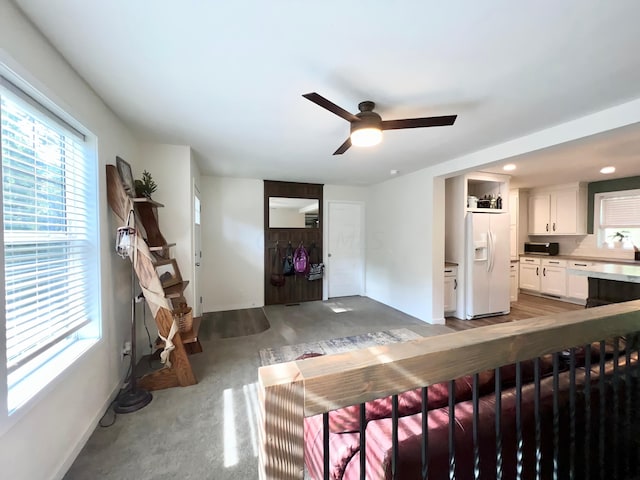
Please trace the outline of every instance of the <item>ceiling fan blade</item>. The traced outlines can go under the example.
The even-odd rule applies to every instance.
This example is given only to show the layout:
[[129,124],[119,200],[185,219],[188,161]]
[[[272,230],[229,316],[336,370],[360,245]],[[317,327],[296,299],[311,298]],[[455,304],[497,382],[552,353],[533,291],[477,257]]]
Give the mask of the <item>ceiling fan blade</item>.
[[306,94],[302,95],[302,96],[333,113],[337,115],[350,122],[359,121],[359,118],[355,115],[347,111],[330,101],[318,94],[314,92]]
[[342,154],[351,147],[351,140],[349,136],[345,141],[333,154],[334,155],[340,155]]
[[407,119],[392,120],[382,121],[381,126],[382,130],[416,128],[423,127],[446,126],[453,125],[458,115],[450,115],[448,116],[443,116]]

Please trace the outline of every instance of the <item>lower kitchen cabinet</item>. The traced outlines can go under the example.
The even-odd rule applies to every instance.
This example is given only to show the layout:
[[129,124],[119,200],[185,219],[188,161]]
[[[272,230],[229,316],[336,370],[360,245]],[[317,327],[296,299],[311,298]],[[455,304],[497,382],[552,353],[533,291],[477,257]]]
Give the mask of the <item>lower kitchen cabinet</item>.
[[565,297],[567,292],[566,267],[566,260],[557,260],[543,259],[541,263],[542,271],[542,275],[540,281],[540,292],[546,294],[561,297]]
[[446,267],[444,271],[444,313],[450,313],[456,310],[457,306],[457,267]]
[[519,285],[519,269],[517,263],[510,263],[510,301],[515,303],[518,299]]
[[[588,276],[576,275],[567,273],[567,295],[572,301],[576,300],[581,304],[585,304],[589,294],[588,287]],[[569,261],[566,268],[583,270],[596,264],[595,262],[581,261]]]
[[521,257],[519,267],[519,284],[521,289],[523,289],[535,292],[540,292],[541,284],[540,286],[541,262],[539,258]]
[[[519,262],[519,288],[529,293],[557,297],[561,300],[584,305],[589,295],[588,276],[570,274],[567,269],[575,270],[586,269],[594,265],[601,264],[607,262],[600,262],[558,259],[551,257],[530,257],[522,256]],[[512,277],[514,268],[512,263]],[[513,300],[513,289],[512,291],[512,302]]]

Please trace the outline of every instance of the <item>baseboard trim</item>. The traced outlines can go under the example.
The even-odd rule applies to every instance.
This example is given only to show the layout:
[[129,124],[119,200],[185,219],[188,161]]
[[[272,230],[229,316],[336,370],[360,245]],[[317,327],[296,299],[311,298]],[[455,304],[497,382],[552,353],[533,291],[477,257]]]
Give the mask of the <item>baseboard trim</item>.
[[56,472],[51,476],[51,480],[62,480],[84,447],[95,430],[98,423],[120,391],[121,387],[120,383],[113,389],[112,393],[102,406],[98,411],[84,433],[71,451],[67,458],[63,460]]
[[227,311],[249,309],[256,308],[260,308],[264,307],[264,304],[258,305],[252,304],[254,305],[242,304],[231,304],[229,305],[218,305],[211,307],[205,308],[203,305],[203,313],[209,313]]

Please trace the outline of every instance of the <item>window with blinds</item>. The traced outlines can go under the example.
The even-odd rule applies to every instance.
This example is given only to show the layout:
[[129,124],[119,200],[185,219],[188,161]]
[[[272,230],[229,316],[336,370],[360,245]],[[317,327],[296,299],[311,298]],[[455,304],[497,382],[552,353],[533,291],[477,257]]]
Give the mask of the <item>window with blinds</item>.
[[596,195],[596,203],[599,207],[599,214],[597,218],[599,222],[599,228],[601,244],[609,246],[620,246],[626,248],[633,248],[633,246],[640,246],[640,190],[628,190],[626,191],[611,192]]
[[99,310],[97,231],[96,166],[88,157],[85,137],[3,78],[0,87],[0,103],[4,238],[4,262],[6,337],[7,407],[9,414],[33,396],[61,372],[84,351],[88,340],[97,338]]

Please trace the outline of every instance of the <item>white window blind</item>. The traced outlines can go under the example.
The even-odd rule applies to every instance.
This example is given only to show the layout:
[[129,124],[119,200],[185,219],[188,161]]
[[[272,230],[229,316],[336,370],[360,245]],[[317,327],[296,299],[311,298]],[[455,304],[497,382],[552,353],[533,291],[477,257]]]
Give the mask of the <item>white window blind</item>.
[[601,213],[600,226],[603,228],[629,228],[640,227],[640,192],[625,195],[621,195],[602,198],[601,203]]
[[42,388],[43,370],[49,378],[60,372],[60,368],[51,369],[51,363],[76,343],[83,340],[82,328],[96,320],[97,288],[96,246],[97,240],[96,168],[87,158],[85,138],[52,115],[47,115],[33,105],[33,98],[16,95],[15,88],[8,89],[4,82],[0,87],[0,101],[4,238],[6,331],[6,363],[9,412],[16,408]]

